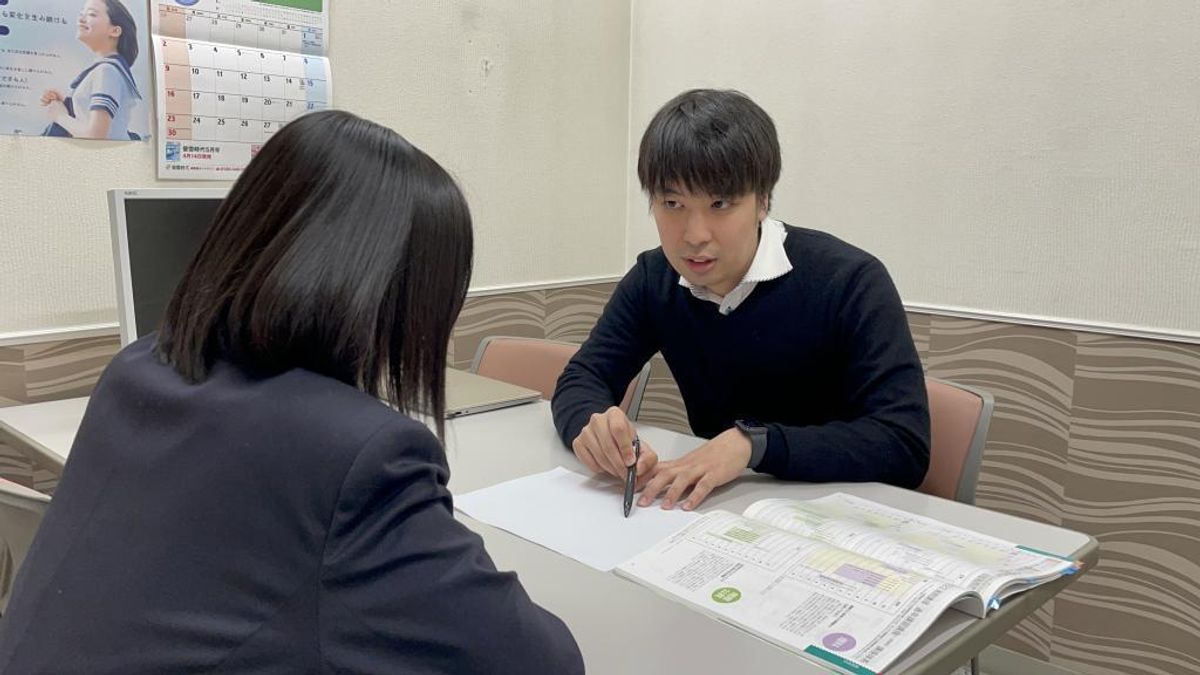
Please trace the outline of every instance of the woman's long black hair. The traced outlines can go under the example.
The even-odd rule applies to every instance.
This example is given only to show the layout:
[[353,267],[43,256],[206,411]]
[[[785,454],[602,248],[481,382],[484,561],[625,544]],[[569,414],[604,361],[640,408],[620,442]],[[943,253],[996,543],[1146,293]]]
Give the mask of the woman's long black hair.
[[439,164],[390,129],[342,111],[323,111],[299,117],[274,135],[242,173],[223,203],[165,312],[156,348],[158,355],[189,381],[203,381],[219,358],[265,374],[299,367],[330,376],[390,402],[403,411],[430,414],[441,436],[445,405],[444,372],[452,326],[463,303],[471,272],[473,237],[467,202],[453,180]]

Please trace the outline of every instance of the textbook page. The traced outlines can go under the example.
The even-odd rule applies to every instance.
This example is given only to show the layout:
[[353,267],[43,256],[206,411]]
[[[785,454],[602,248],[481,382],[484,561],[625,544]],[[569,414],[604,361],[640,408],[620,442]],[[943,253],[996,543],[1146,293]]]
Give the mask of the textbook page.
[[979,602],[959,607],[980,617],[1008,595],[1077,570],[1077,563],[1020,546],[1014,543],[961,528],[843,493],[837,493],[813,500],[765,499],[750,505],[744,512],[745,516],[803,536],[832,544],[903,569],[916,571],[978,593]]
[[939,615],[961,598],[965,590],[914,572],[907,571],[816,541],[811,541],[726,511],[712,511],[651,549],[617,566],[617,574],[629,577],[807,657],[852,673],[869,673],[883,669],[917,640]]

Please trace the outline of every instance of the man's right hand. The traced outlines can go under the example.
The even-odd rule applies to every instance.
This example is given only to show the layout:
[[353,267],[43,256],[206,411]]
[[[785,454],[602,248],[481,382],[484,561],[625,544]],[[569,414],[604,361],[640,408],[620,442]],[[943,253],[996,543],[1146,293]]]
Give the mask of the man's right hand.
[[[573,442],[572,449],[579,460],[595,473],[607,473],[624,481],[629,466],[634,463],[633,441],[636,433],[634,425],[619,407],[614,406],[601,413],[595,413]],[[641,448],[640,457],[637,462],[637,485],[639,489],[649,477],[658,460],[657,455],[643,439],[640,444]]]

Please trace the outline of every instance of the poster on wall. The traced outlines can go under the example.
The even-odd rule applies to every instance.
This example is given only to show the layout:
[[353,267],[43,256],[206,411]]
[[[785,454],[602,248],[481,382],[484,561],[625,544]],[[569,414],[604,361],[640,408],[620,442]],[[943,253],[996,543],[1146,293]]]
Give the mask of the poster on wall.
[[150,137],[150,59],[144,48],[149,30],[145,0],[4,0],[0,2],[0,133],[13,135],[50,136],[127,141],[144,140]]
[[330,106],[332,86],[327,50],[329,0],[151,0],[155,60],[159,179],[233,180],[271,136],[290,121],[305,113]]

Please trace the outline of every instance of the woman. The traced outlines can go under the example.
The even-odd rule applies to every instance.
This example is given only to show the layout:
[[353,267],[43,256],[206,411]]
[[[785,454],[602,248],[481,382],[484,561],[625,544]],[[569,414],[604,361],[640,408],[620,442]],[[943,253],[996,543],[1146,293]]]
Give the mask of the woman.
[[131,68],[139,53],[136,23],[127,8],[118,0],[87,0],[78,17],[77,38],[95,54],[96,60],[71,82],[69,96],[53,89],[45,91],[40,99],[50,123],[42,135],[97,139],[126,140],[140,138],[128,130],[131,113],[141,98]]
[[344,112],[328,111],[300,117],[270,139],[232,187],[170,303],[159,331],[122,349],[104,373],[90,401],[59,486],[19,576],[0,633],[0,673],[37,673],[582,673],[577,645],[561,621],[532,603],[513,574],[496,572],[478,537],[453,520],[444,452],[435,435],[408,414],[431,414],[441,436],[448,338],[468,287],[472,250],[470,215],[459,189],[437,163],[394,132]]

